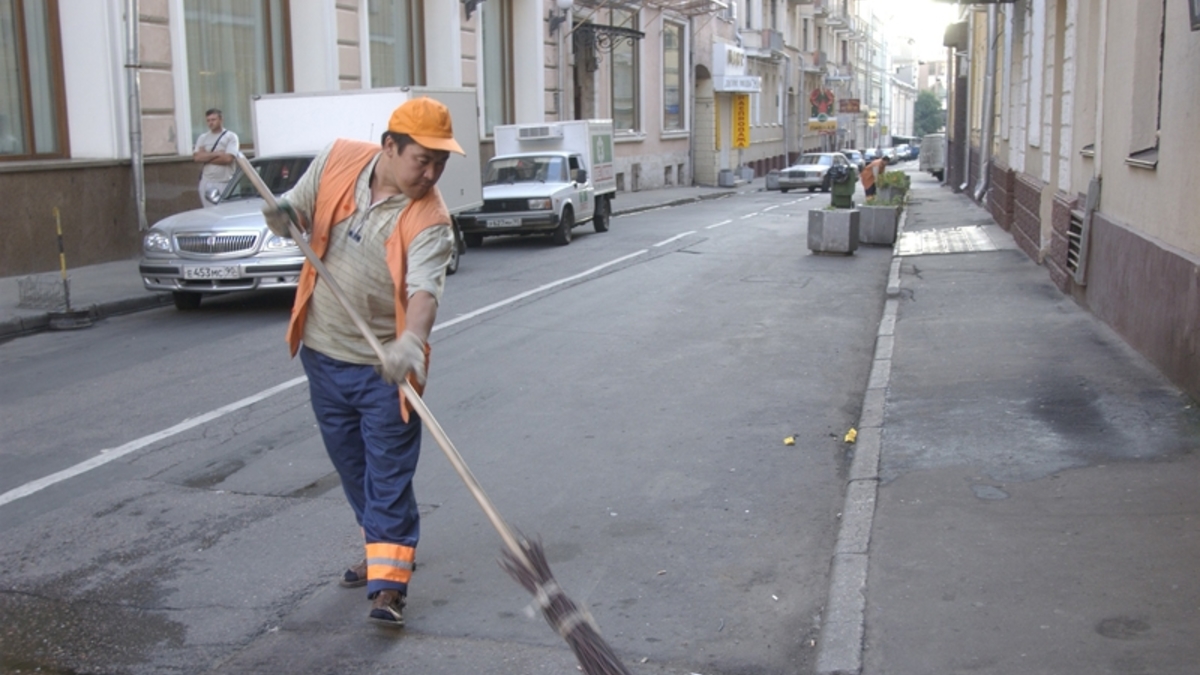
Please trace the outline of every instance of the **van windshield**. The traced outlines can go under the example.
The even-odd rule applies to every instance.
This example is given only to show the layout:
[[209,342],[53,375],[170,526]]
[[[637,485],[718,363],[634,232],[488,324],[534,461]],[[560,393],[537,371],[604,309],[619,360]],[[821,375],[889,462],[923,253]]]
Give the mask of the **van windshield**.
[[559,156],[524,156],[520,157],[495,158],[489,161],[482,185],[508,184],[530,182],[544,183],[548,182],[557,183],[568,182],[564,157]]

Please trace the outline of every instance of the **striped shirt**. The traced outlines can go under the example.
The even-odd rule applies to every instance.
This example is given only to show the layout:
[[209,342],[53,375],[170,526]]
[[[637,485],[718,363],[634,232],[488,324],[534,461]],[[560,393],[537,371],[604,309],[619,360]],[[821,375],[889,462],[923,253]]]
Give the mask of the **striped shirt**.
[[[386,242],[393,232],[399,217],[409,201],[402,193],[371,204],[370,180],[378,160],[378,154],[360,173],[355,184],[356,212],[331,228],[323,262],[354,308],[364,319],[376,337],[385,345],[396,338],[395,289],[386,261]],[[379,360],[326,283],[317,280],[309,306],[302,339],[305,345],[332,358],[350,363],[378,365]],[[439,303],[444,288],[445,272],[454,245],[452,231],[448,224],[426,228],[414,238],[407,252],[405,280],[409,299],[418,291],[429,292]],[[317,191],[330,148],[321,152],[295,187],[283,197],[293,208],[309,217],[315,212]]]

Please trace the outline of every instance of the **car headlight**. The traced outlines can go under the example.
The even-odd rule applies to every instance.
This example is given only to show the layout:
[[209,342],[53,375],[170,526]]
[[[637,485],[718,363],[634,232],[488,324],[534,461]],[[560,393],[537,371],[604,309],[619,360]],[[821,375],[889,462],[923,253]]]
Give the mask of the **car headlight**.
[[528,199],[528,210],[550,210],[552,207],[552,203],[551,199]]
[[292,249],[299,249],[293,239],[286,237],[281,237],[268,231],[268,235],[261,250],[270,252],[287,250]]
[[172,246],[170,237],[160,232],[152,230],[145,235],[143,241],[143,249],[147,252],[157,252],[168,253],[172,251]]

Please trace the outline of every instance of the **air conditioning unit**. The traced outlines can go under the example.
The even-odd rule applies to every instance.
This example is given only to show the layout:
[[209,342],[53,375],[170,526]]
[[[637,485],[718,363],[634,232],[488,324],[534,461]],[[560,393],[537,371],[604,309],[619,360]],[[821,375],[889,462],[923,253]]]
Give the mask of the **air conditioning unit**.
[[523,126],[518,128],[518,140],[524,140],[563,139],[563,130],[561,126],[541,125],[534,125],[532,126]]

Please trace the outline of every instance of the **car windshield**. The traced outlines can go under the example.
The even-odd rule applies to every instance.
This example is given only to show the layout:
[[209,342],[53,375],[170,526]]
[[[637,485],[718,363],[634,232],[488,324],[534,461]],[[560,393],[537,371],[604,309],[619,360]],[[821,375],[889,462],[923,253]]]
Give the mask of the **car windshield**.
[[489,162],[483,182],[484,186],[492,185],[531,182],[543,183],[548,182],[567,182],[565,159],[560,156],[525,156],[519,157],[496,158]]
[[[250,161],[264,182],[276,196],[281,195],[294,187],[311,162],[313,157],[288,157],[286,158],[257,159]],[[245,175],[239,170],[223,195],[221,201],[233,201],[259,197],[258,193]]]
[[833,159],[831,155],[824,155],[813,154],[809,155],[803,155],[798,163],[801,165],[812,165],[831,166],[833,163]]

